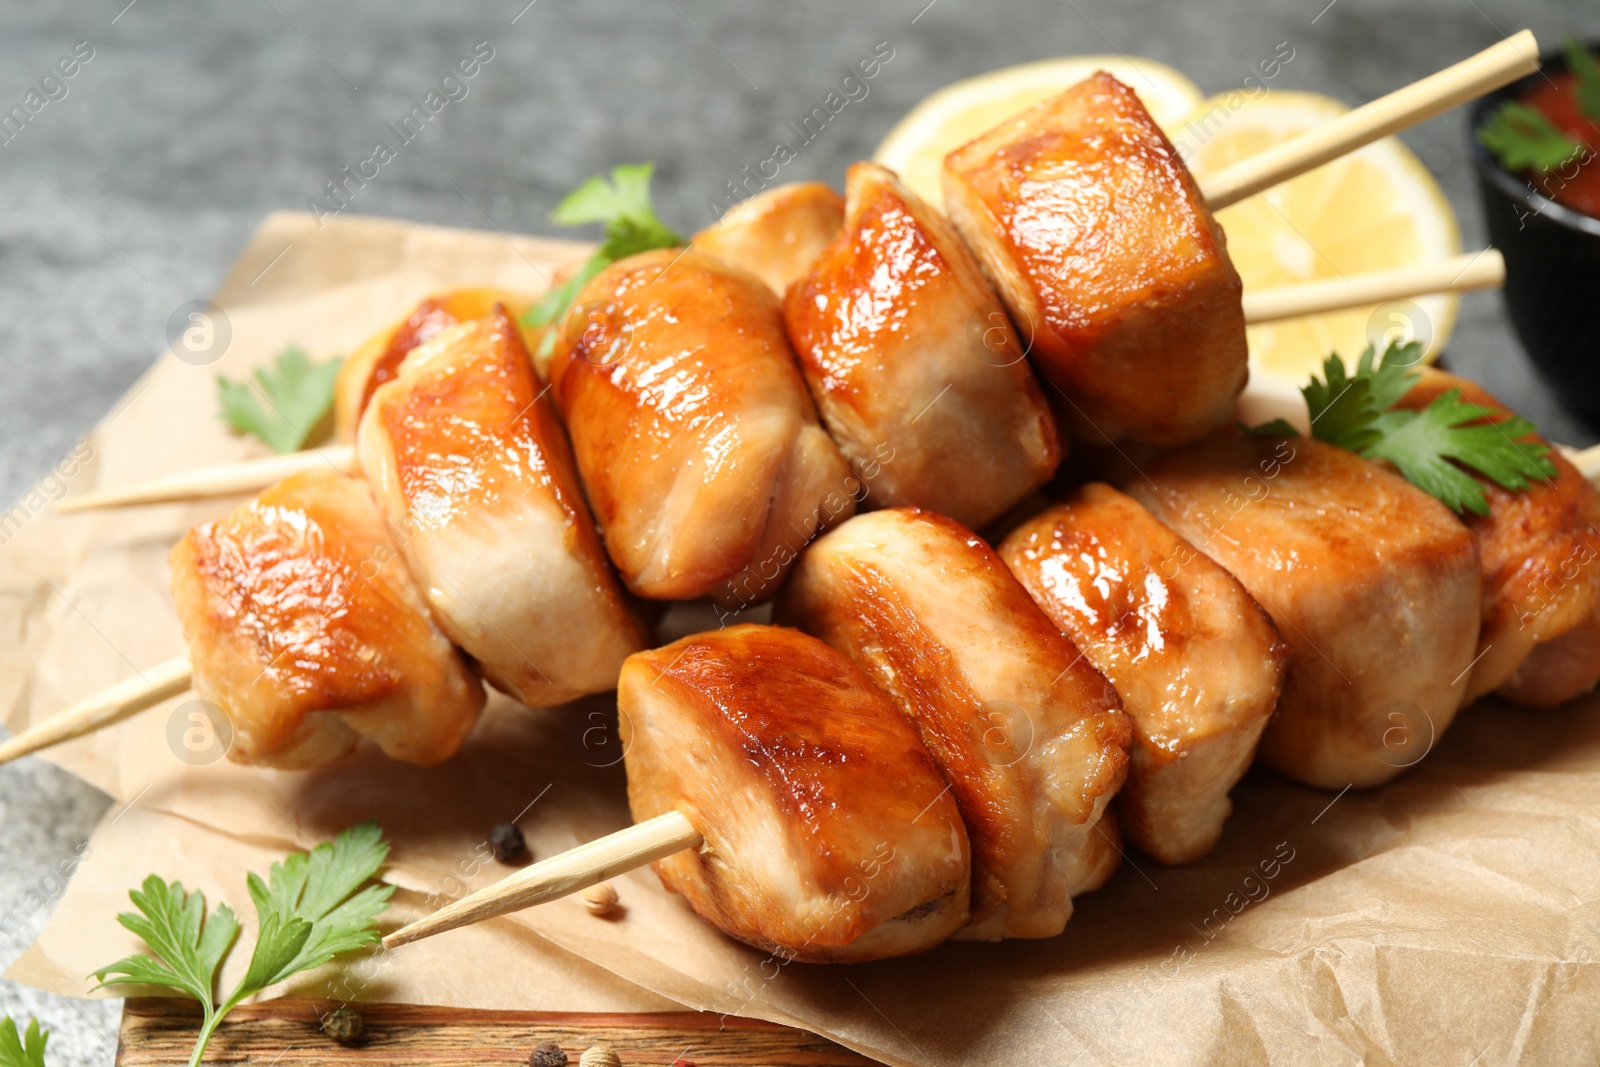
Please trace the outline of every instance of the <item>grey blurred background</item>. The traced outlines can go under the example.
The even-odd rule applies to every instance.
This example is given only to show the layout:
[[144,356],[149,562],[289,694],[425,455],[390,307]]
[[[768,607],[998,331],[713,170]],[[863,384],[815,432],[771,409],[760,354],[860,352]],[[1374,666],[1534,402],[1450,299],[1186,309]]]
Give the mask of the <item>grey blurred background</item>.
[[[265,213],[304,208],[344,166],[353,164],[482,40],[495,54],[470,86],[356,196],[349,210],[462,227],[551,234],[546,213],[578,181],[621,161],[657,161],[656,198],[665,220],[686,233],[708,222],[723,182],[759,160],[881,40],[891,43],[894,59],[783,173],[838,184],[847,163],[866,156],[906,109],[945,83],[1002,66],[1057,55],[1115,52],[1152,57],[1183,70],[1208,93],[1235,87],[1281,41],[1296,49],[1273,87],[1317,90],[1357,105],[1530,26],[1548,47],[1564,33],[1600,34],[1598,0],[1212,0],[1183,4],[1136,0],[913,0],[717,5],[704,0],[316,3],[311,0],[240,0],[222,5],[159,0],[9,0],[0,6],[0,110],[9,110],[62,57],[86,40],[94,57],[0,154],[0,499],[16,499],[120,397],[163,348],[166,320],[181,303],[210,294]],[[0,966],[9,965],[42,926],[52,901],[41,879],[89,833],[107,805],[104,796],[31,759],[0,770]],[[1496,293],[1468,294],[1446,362],[1482,382],[1560,441],[1587,446],[1595,433],[1561,410],[1509,333]],[[51,1064],[110,1063],[116,1047],[117,1002],[83,1003],[0,982],[0,1012],[41,1018],[53,1031]],[[1403,135],[1441,182],[1460,216],[1466,249],[1484,244],[1459,111]]]

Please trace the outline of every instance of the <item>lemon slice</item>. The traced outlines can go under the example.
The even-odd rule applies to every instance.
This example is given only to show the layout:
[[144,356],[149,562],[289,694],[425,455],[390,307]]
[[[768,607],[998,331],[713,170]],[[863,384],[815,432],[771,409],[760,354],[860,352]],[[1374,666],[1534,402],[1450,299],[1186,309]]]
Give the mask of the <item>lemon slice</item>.
[[[1392,136],[1217,213],[1227,236],[1229,254],[1248,291],[1435,261],[1461,251],[1457,220],[1436,181],[1410,150]],[[1453,293],[1249,327],[1252,392],[1290,393],[1320,369],[1326,354],[1336,350],[1351,366],[1369,341],[1382,348],[1393,339],[1425,341],[1430,361],[1443,347],[1453,328],[1460,299]],[[1216,171],[1344,114],[1348,109],[1338,101],[1317,94],[1279,90],[1250,101],[1241,93],[1219,95],[1202,102],[1188,119],[1169,132],[1182,149],[1196,178]]]
[[1116,55],[1090,55],[1055,58],[1006,68],[953,83],[923,99],[888,134],[874,152],[872,160],[897,172],[905,183],[930,203],[942,207],[940,171],[945,155],[986,132],[1013,115],[1072,86],[1098,70],[1105,70],[1134,89],[1157,122],[1164,128],[1187,117],[1202,97],[1197,87],[1183,74],[1154,60]]

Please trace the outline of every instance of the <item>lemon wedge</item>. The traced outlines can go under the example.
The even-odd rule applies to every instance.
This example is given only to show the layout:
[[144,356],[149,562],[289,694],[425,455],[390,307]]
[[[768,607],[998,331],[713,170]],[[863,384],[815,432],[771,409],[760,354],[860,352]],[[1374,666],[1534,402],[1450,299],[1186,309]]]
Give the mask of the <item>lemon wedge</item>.
[[[1227,234],[1228,252],[1248,291],[1431,262],[1460,252],[1458,221],[1437,183],[1412,152],[1392,136],[1221,211],[1215,216]],[[1369,341],[1381,348],[1394,339],[1425,341],[1429,360],[1441,351],[1453,328],[1460,299],[1453,293],[1420,297],[1388,304],[1249,327],[1252,391],[1291,392],[1320,370],[1325,356],[1336,350],[1351,366]],[[1338,101],[1318,94],[1279,90],[1251,99],[1241,92],[1209,98],[1169,132],[1198,179],[1344,114],[1348,109]]]
[[1006,68],[950,84],[921,101],[895,126],[874,151],[872,160],[897,172],[905,183],[930,203],[942,207],[940,172],[945,155],[1041,100],[1061,92],[1099,70],[1105,70],[1135,90],[1151,114],[1164,129],[1188,116],[1202,98],[1199,90],[1185,75],[1155,60],[1117,55],[1091,55],[1054,58]]

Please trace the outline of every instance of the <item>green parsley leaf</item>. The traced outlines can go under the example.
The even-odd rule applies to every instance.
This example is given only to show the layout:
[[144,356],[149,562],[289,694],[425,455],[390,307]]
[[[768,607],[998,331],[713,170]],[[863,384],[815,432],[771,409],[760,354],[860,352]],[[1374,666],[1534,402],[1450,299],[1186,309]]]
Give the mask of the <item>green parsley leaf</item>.
[[[562,199],[549,218],[558,225],[575,226],[601,222],[605,227],[603,244],[575,274],[533,306],[524,317],[523,324],[544,327],[558,320],[569,308],[585,284],[608,265],[638,252],[682,246],[686,241],[661,221],[654,208],[649,189],[654,167],[652,163],[618,165],[612,169],[610,178],[594,175]],[[554,344],[554,334],[547,334],[540,344],[540,358],[547,357]]]
[[20,1037],[15,1022],[8,1016],[0,1021],[0,1067],[45,1067],[44,1053],[49,1036],[48,1032],[42,1032],[37,1020],[30,1020],[24,1038]]
[[253,374],[253,381],[234,381],[222,376],[218,377],[218,398],[221,417],[236,432],[254,435],[280,453],[297,451],[304,446],[333,403],[335,384],[342,360],[337,358],[312,365],[303,349],[291,344],[279,354],[271,365],[257,368]]
[[143,939],[155,955],[133,955],[93,973],[103,986],[131,984],[166,986],[208,1005],[212,1003],[217,969],[241,928],[232,910],[224,903],[206,918],[203,893],[187,893],[180,883],[168,883],[154,874],[144,881],[142,889],[130,891],[129,896],[139,913],[119,913],[117,922]]
[[[1472,470],[1508,490],[1523,491],[1534,478],[1550,480],[1560,473],[1549,458],[1549,447],[1541,442],[1524,440],[1537,432],[1531,421],[1507,412],[1466,401],[1455,388],[1435,398],[1421,411],[1394,408],[1421,376],[1416,370],[1423,352],[1420,342],[1393,342],[1379,358],[1371,344],[1361,353],[1354,376],[1347,374],[1343,360],[1335,353],[1325,361],[1323,379],[1312,378],[1302,390],[1310,412],[1312,434],[1315,438],[1393,465],[1407,480],[1455,510],[1484,515],[1490,510],[1482,485],[1467,472]],[[1244,431],[1261,437],[1294,432],[1282,419]]]
[[1506,100],[1499,105],[1477,132],[1478,141],[1495,155],[1502,167],[1514,172],[1527,170],[1548,171],[1560,166],[1584,151],[1583,146],[1565,135],[1549,118],[1535,108],[1514,100]]
[[1455,464],[1469,467],[1507,490],[1524,491],[1534,478],[1552,479],[1559,473],[1548,457],[1549,448],[1539,443],[1519,440],[1535,433],[1535,426],[1518,415],[1485,424],[1482,419],[1502,413],[1465,400],[1453,389],[1435,399],[1421,411],[1396,410],[1384,413],[1377,422],[1378,440],[1362,454],[1391,462],[1410,482],[1454,509],[1487,516],[1489,507],[1481,484]]
[[1600,63],[1592,52],[1578,39],[1568,36],[1564,43],[1567,67],[1575,76],[1574,94],[1584,115],[1593,120],[1600,120]]
[[1265,437],[1300,437],[1298,430],[1284,418],[1278,418],[1253,427],[1238,424],[1238,428],[1248,436]]
[[[201,1002],[204,1019],[190,1063],[197,1066],[217,1025],[239,1003],[270,986],[379,940],[374,920],[387,906],[394,887],[365,884],[378,873],[390,850],[376,824],[370,822],[350,829],[307,853],[294,853],[272,866],[266,880],[249,873],[248,887],[258,915],[258,934],[247,971],[237,987],[219,1006],[215,1000],[216,973],[241,927],[226,904],[204,919],[204,897],[153,875],[129,895],[140,911],[117,916],[120,923],[143,939],[154,955],[134,955],[93,973],[104,986],[127,984],[157,985],[174,989]],[[4,1049],[5,1032],[0,1028],[0,1054]]]

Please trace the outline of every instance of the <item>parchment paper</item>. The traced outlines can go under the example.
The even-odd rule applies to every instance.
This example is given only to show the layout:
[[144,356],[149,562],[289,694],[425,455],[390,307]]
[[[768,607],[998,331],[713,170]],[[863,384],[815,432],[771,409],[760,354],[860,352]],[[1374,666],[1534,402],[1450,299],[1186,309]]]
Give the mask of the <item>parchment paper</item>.
[[[1324,794],[1257,770],[1235,792],[1236,812],[1217,851],[1198,864],[1169,870],[1134,852],[1106,888],[1082,899],[1065,935],[1048,941],[945,945],[922,957],[847,968],[785,964],[723,939],[642,871],[618,880],[626,915],[608,923],[570,899],[308,977],[294,988],[338,996],[497,1008],[664,1010],[672,1003],[800,1025],[893,1064],[1036,1063],[1591,1063],[1600,1057],[1600,818],[1600,700],[1543,713],[1486,702],[1464,712],[1445,738],[1397,738],[1396,763],[1428,758],[1381,790]],[[418,771],[365,752],[338,767],[300,775],[183,762],[166,729],[177,702],[48,756],[117,798],[48,927],[7,976],[67,993],[85,993],[84,973],[135,947],[112,919],[128,889],[153,870],[201,887],[250,915],[243,874],[364,818],[377,817],[394,843],[395,924],[506,872],[480,846],[490,824],[518,817],[540,857],[626,824],[623,778],[608,739],[613,708],[607,698],[540,713],[497,699],[466,752],[442,767]],[[235,331],[228,354],[210,368],[163,359],[124,408],[100,426],[73,491],[107,487],[252,451],[217,427],[211,399],[216,368],[235,374],[294,339],[320,357],[346,350],[428,290],[459,283],[538,289],[555,264],[582,258],[581,246],[364,219],[339,219],[320,230],[304,215],[269,217],[219,295]],[[12,728],[183,650],[166,590],[165,552],[189,524],[229,506],[219,501],[56,519],[42,509],[0,551],[0,698]]]

